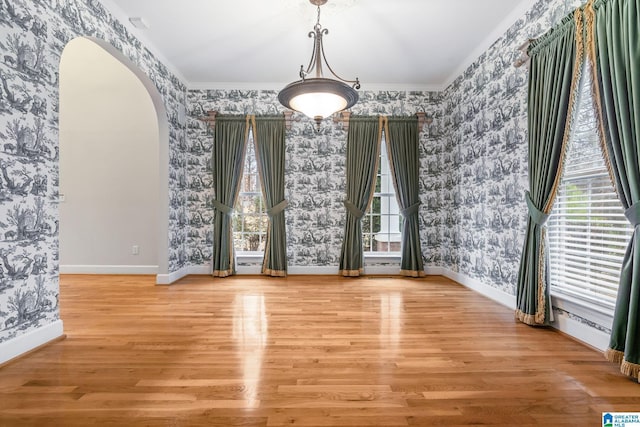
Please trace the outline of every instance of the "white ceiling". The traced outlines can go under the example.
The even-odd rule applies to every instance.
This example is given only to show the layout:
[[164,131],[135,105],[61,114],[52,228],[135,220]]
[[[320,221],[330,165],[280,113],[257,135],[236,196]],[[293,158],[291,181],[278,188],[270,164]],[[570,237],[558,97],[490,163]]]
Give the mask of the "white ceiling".
[[[443,89],[496,40],[533,5],[535,0],[330,0],[321,9],[321,25],[330,31],[324,38],[325,50],[329,63],[340,76],[349,80],[359,77],[363,90],[389,88],[434,90]],[[306,36],[316,22],[316,7],[304,0],[102,0],[117,18],[142,17],[150,27],[146,30],[133,29],[133,33],[149,46],[151,50],[194,88],[278,88],[298,78],[299,65],[307,66],[311,54],[312,40]]]

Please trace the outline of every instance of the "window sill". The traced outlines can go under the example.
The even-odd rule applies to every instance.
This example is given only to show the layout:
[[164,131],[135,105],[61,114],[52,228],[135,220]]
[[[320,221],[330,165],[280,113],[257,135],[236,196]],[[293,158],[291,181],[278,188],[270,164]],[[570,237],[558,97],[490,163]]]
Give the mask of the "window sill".
[[264,252],[258,251],[245,251],[241,252],[236,252],[236,258],[239,262],[246,263],[257,263],[262,262],[264,256]]
[[365,252],[364,255],[365,265],[369,260],[369,262],[378,264],[383,263],[399,263],[401,259],[401,253],[383,253],[369,252]]
[[551,295],[552,306],[560,309],[580,317],[608,329],[611,329],[613,320],[613,313],[608,311],[607,309],[566,295],[556,293]]

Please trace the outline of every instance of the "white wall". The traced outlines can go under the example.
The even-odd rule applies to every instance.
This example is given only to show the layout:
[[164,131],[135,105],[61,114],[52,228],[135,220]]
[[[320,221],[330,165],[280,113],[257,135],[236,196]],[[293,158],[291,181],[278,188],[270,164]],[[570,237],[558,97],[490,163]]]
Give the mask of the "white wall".
[[[125,66],[92,41],[78,38],[69,43],[63,53],[60,66],[60,193],[65,198],[60,204],[60,269],[62,273],[156,273],[158,264],[159,136],[157,116],[149,94],[138,78]],[[138,256],[131,253],[134,245],[140,247]]]

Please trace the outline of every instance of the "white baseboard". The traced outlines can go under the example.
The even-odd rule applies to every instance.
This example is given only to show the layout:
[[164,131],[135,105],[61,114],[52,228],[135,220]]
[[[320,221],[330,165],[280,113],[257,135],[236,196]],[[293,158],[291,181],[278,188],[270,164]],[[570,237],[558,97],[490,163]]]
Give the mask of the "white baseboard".
[[[188,275],[211,275],[211,265],[186,266],[178,271],[168,275],[157,275],[156,284],[170,284]],[[288,275],[338,275],[340,269],[336,266],[292,266],[288,268]],[[399,271],[397,266],[365,266],[365,274],[371,274],[375,275],[384,274],[397,275]],[[261,274],[261,265],[254,265],[242,266],[236,266],[236,275],[257,275]]]
[[[169,285],[189,275],[212,275],[212,268],[210,264],[206,264],[204,265],[198,265],[186,266],[176,271],[169,274],[158,274],[156,277],[156,285]],[[237,274],[242,275],[249,275],[260,274],[260,266],[237,266]]]
[[21,335],[7,341],[0,343],[0,365],[51,341],[63,335],[63,323],[61,319],[57,321]]
[[[516,306],[516,297],[498,289],[485,284],[478,280],[461,273],[455,272],[446,268],[440,267],[433,267],[433,271],[440,271],[439,274],[457,282],[468,288],[473,290],[499,303],[508,308],[515,310]],[[430,272],[426,274],[435,274]]]
[[169,285],[179,280],[184,277],[186,277],[189,273],[189,267],[184,267],[176,271],[168,274],[156,274],[156,285]]
[[[190,274],[197,275],[211,275],[211,264],[189,266],[170,274],[161,275],[157,275],[156,284],[170,284]],[[288,266],[288,275],[339,275],[339,266]],[[399,267],[392,265],[373,265],[369,266],[365,265],[364,270],[364,274],[377,275],[399,275]],[[261,265],[240,265],[236,267],[236,274],[241,275],[257,275],[261,274]],[[442,267],[433,267],[425,269],[427,274],[442,275]]]
[[288,274],[291,275],[338,275],[339,271],[339,266],[289,266],[288,269]]
[[157,274],[158,270],[158,265],[59,265],[60,274],[97,274],[132,275],[150,275]]
[[442,267],[433,266],[431,267],[425,267],[425,269],[424,270],[426,275],[444,275],[444,268]]
[[566,316],[561,316],[556,314],[552,327],[574,338],[602,351],[606,350],[609,344],[610,335]]
[[212,273],[212,267],[209,263],[205,265],[189,266],[188,269],[188,274],[199,275],[211,275]]

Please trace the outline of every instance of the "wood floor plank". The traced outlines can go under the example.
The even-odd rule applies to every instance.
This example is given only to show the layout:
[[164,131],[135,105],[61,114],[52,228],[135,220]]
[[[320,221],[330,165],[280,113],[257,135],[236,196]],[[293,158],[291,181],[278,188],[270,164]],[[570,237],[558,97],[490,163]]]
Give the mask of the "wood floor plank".
[[601,354],[554,331],[529,327],[514,321],[513,312],[445,278],[345,278],[330,276],[295,276],[284,278],[241,276],[221,279],[193,275],[168,288],[154,285],[152,276],[61,276],[60,310],[67,337],[0,368],[0,426],[283,426],[468,426],[599,426],[602,411],[640,411],[640,386],[620,374],[616,366],[605,361]]

